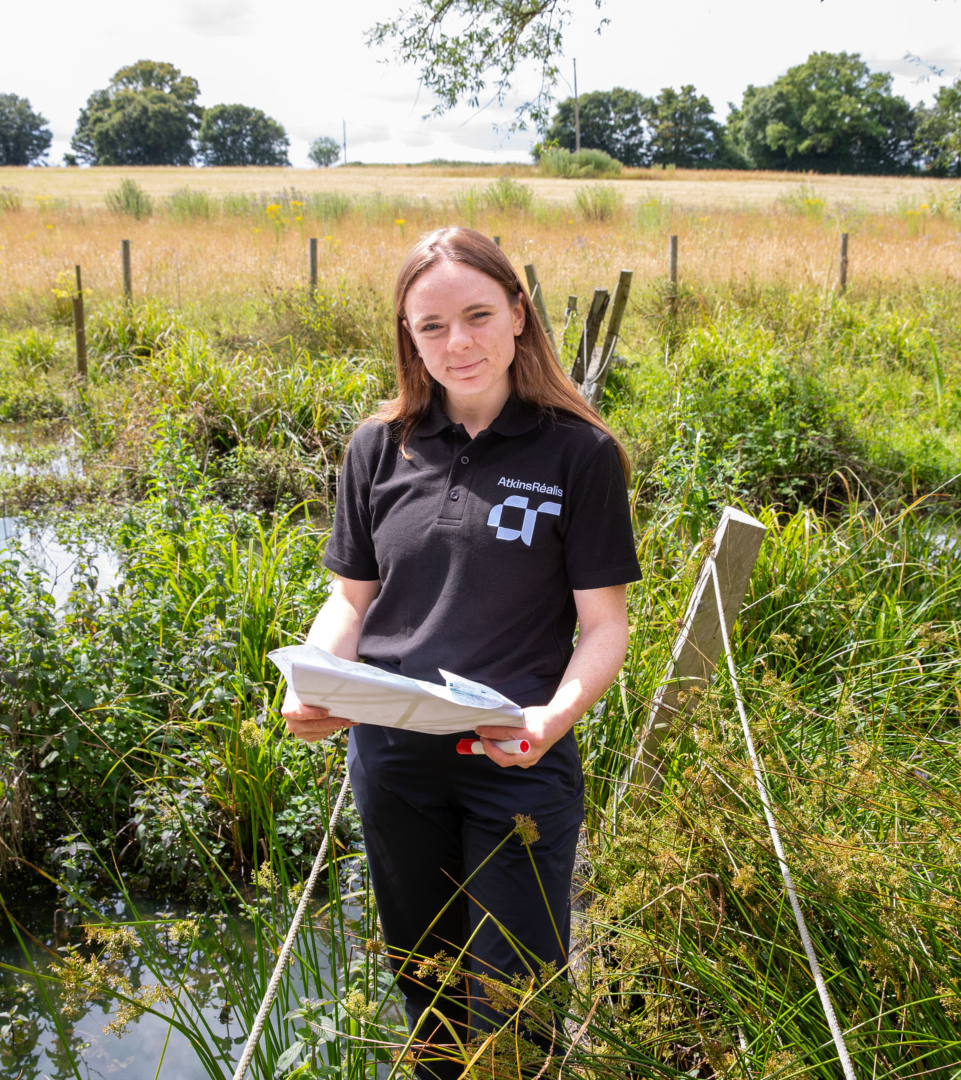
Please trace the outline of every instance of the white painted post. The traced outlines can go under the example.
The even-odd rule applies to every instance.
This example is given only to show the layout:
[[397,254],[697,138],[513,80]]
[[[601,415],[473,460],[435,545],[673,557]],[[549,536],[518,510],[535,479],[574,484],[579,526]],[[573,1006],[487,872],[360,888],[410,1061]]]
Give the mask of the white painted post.
[[[663,784],[659,747],[662,740],[675,726],[676,721],[692,712],[697,704],[697,696],[690,691],[705,688],[710,684],[723,648],[723,633],[709,559],[705,563],[696,583],[662,683],[655,693],[653,703],[633,757],[622,777],[615,796],[618,803],[627,795],[631,804],[638,808],[658,794]],[[766,530],[757,519],[728,506],[723,513],[712,543],[711,552],[717,567],[723,604],[724,623],[729,629],[733,627],[744,599]]]

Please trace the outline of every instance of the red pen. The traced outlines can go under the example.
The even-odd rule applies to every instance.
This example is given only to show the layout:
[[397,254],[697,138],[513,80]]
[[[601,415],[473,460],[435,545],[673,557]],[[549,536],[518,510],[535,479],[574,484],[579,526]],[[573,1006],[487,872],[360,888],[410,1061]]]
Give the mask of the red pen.
[[[530,740],[520,739],[505,741],[495,741],[494,744],[503,752],[509,754],[527,754],[531,748]],[[481,740],[463,739],[457,743],[457,753],[462,755],[473,754],[485,754]]]

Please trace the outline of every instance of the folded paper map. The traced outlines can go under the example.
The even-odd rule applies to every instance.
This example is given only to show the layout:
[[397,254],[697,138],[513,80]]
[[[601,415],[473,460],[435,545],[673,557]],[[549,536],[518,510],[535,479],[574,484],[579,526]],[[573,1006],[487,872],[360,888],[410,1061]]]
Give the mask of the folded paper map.
[[439,669],[444,682],[436,684],[386,672],[370,665],[341,659],[313,645],[283,647],[268,654],[303,704],[326,707],[332,715],[359,722],[402,728],[436,734],[448,734],[470,731],[482,725],[523,726],[523,713],[520,707],[496,691],[479,683]]

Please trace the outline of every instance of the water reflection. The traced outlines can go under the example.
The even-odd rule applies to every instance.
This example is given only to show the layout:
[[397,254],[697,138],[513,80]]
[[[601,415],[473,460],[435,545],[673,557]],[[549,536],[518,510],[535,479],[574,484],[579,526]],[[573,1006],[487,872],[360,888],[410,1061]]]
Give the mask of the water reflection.
[[5,423],[0,426],[0,471],[17,476],[33,476],[50,475],[63,477],[83,475],[83,468],[73,433],[68,428],[46,425],[39,429],[32,424]]
[[[142,902],[136,909],[120,898],[108,904],[111,916],[124,923],[138,922],[136,932],[150,958],[149,965],[129,948],[109,968],[129,980],[132,994],[161,983],[174,989],[182,981],[176,1019],[194,1031],[193,1039],[166,1021],[174,1007],[163,1003],[153,1006],[161,1015],[144,1014],[132,1021],[120,1037],[109,1028],[119,1026],[122,1003],[102,997],[78,1001],[74,1016],[66,1015],[58,983],[40,983],[32,976],[49,974],[51,963],[65,958],[71,945],[84,960],[103,950],[84,946],[79,926],[71,929],[55,895],[45,892],[18,898],[14,908],[21,940],[27,942],[26,955],[8,921],[0,939],[0,1076],[26,1080],[115,1077],[131,1080],[205,1080],[218,1065],[224,1076],[231,1075],[243,1049],[247,1028],[229,1003],[238,993],[235,984],[258,951],[252,922],[236,916],[229,922],[224,916],[200,916],[200,937],[179,940],[175,929],[188,914],[186,908]],[[279,1031],[282,1017],[301,995],[318,996],[317,978],[331,985],[331,941],[322,918],[315,913],[312,934],[305,935],[314,970],[307,988],[296,966],[291,973],[292,998],[277,1003],[268,1025]],[[206,1048],[207,1064],[200,1060],[198,1046]]]
[[[72,586],[72,577],[79,561],[78,545],[61,543],[54,525],[42,525],[16,517],[0,517],[0,553],[8,549],[14,539],[32,564],[42,571],[58,609],[67,602]],[[82,544],[86,564],[97,576],[97,589],[104,590],[118,585],[121,576],[119,559],[115,553],[101,545],[92,543],[88,540]]]
[[[86,564],[98,578],[98,587],[105,590],[119,582],[119,561],[113,552],[88,540],[74,544],[64,543],[53,525],[14,516],[0,516],[0,553],[7,549],[15,539],[29,560],[44,574],[58,609],[65,604],[71,590],[71,578],[78,565],[81,549],[87,557]],[[0,474],[20,476],[45,476],[60,477],[82,475],[82,467],[72,433],[64,428],[7,423],[0,425]]]

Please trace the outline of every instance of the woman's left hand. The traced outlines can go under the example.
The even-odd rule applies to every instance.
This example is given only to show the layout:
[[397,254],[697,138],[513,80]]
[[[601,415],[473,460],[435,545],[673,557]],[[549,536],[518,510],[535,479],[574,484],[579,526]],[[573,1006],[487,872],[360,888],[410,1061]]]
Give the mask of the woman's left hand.
[[[552,724],[552,712],[549,707],[537,706],[523,709],[525,727],[483,727],[476,731],[489,758],[502,767],[518,766],[524,768],[534,765],[567,730],[567,724],[561,730],[556,723]],[[497,748],[496,741],[527,739],[532,746],[527,754],[507,754]]]
[[[524,708],[525,727],[484,727],[477,731],[487,756],[502,767],[519,766],[525,769],[536,763],[606,691],[614,680],[625,656],[628,639],[628,625],[626,607],[626,586],[621,585],[574,592],[579,628],[577,644],[560,683],[548,705]],[[532,749],[525,755],[505,754],[494,745],[494,741],[516,740],[527,737]]]

